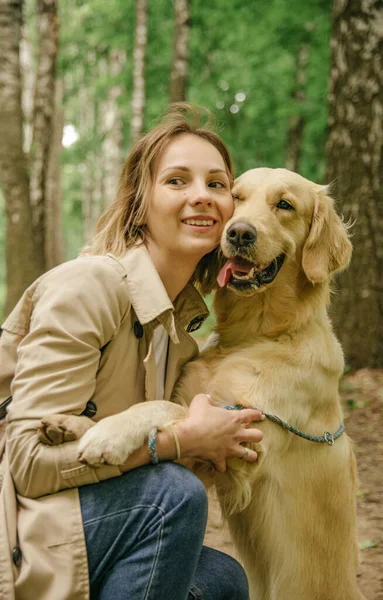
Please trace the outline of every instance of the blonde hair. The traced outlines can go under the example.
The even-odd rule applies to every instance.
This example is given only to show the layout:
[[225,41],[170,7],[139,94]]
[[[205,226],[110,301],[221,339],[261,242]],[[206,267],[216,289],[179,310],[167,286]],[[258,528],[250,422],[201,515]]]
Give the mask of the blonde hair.
[[[135,143],[127,158],[121,175],[116,198],[107,208],[97,222],[95,236],[82,250],[81,255],[103,255],[110,253],[117,257],[123,256],[127,250],[145,239],[145,223],[149,204],[148,199],[153,179],[156,161],[161,153],[172,138],[183,133],[190,133],[206,140],[216,147],[223,158],[231,186],[234,180],[234,170],[229,150],[216,131],[212,115],[208,109],[186,103],[171,104],[168,111],[158,124]],[[218,256],[219,250],[215,249],[200,260],[192,279],[202,293],[209,293],[214,286],[219,261]]]

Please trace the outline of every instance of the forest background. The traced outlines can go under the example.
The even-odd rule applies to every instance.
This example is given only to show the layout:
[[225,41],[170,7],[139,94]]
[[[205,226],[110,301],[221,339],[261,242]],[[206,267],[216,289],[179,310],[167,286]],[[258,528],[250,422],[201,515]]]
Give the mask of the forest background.
[[97,218],[115,194],[122,163],[133,141],[151,126],[171,101],[188,100],[208,107],[216,113],[223,137],[233,153],[237,174],[256,166],[287,167],[318,183],[333,182],[332,190],[345,219],[354,222],[354,254],[351,268],[338,279],[332,317],[351,367],[380,367],[383,361],[382,240],[383,201],[382,196],[383,159],[382,6],[378,0],[309,0],[247,0],[221,0],[215,3],[197,0],[0,0],[0,184],[0,313],[8,314],[26,287],[40,274],[63,261],[75,257],[84,242],[92,236]]
[[[360,478],[358,501],[359,540],[362,553],[360,584],[367,600],[383,600],[383,522],[381,518],[383,449],[382,405],[383,401],[383,269],[383,5],[381,0],[220,0],[216,2],[195,0],[0,0],[0,318],[9,313],[27,286],[44,271],[75,256],[92,234],[99,214],[114,197],[122,164],[134,140],[151,126],[171,101],[187,100],[210,108],[216,114],[222,136],[232,150],[237,174],[257,166],[285,167],[319,183],[332,183],[331,191],[345,220],[352,222],[354,254],[350,268],[335,280],[331,316],[345,352],[347,372],[340,385],[348,432],[355,442]],[[209,544],[229,552],[233,549],[229,537],[217,532],[214,517],[208,528]],[[207,335],[207,327],[197,335]]]

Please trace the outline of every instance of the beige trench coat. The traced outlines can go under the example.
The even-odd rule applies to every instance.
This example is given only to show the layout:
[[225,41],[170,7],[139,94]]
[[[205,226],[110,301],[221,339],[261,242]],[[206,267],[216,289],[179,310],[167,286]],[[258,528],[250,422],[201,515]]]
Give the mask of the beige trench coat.
[[96,469],[80,464],[76,458],[77,441],[51,447],[40,444],[35,431],[42,416],[57,413],[81,414],[90,399],[97,406],[95,421],[120,412],[138,402],[156,399],[156,369],[152,344],[152,333],[157,323],[162,323],[170,335],[164,397],[168,400],[183,364],[198,354],[197,344],[184,328],[193,329],[207,316],[207,309],[196,289],[189,284],[172,304],[145,248],[141,245],[129,250],[124,258],[118,260],[112,256],[82,257],[64,264],[44,275],[29,288],[2,327],[0,346],[0,403],[12,394],[14,398],[9,406],[2,489],[0,500],[0,600],[88,600],[89,590],[86,551],[77,487],[121,475],[118,466],[106,466]]

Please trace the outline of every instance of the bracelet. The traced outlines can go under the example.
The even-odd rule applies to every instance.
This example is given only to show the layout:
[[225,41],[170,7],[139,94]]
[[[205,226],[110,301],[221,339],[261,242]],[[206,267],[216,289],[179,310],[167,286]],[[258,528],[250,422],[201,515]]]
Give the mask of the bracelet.
[[159,462],[159,458],[157,452],[157,428],[153,427],[150,431],[148,438],[148,445],[150,462],[156,466]]
[[164,428],[170,430],[171,433],[174,440],[175,445],[177,454],[176,459],[179,460],[181,459],[181,453],[180,444],[179,440],[178,435],[173,425],[173,423],[170,423]]

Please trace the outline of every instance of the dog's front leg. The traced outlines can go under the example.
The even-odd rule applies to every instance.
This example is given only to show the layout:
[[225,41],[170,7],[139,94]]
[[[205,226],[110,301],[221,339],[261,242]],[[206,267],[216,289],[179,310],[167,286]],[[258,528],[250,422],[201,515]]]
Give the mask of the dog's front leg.
[[125,462],[134,451],[142,447],[152,427],[163,429],[171,421],[182,419],[186,416],[187,409],[173,402],[161,401],[152,401],[137,404],[123,412],[103,419],[85,433],[79,443],[78,456],[80,461],[95,467],[105,463],[115,465],[119,465]]
[[184,367],[172,393],[171,401],[186,407],[188,407],[195,396],[200,393],[205,393],[209,391],[209,381],[211,378],[211,370],[208,363],[201,357],[189,363]]
[[159,400],[136,404],[122,413],[105,418],[100,421],[81,438],[79,445],[79,459],[83,462],[93,466],[105,463],[110,464],[121,464],[136,450],[144,444],[152,427],[163,428],[171,421],[185,418],[187,414],[187,408],[194,396],[198,393],[206,390],[209,377],[209,370],[202,360],[197,360],[187,365],[177,384],[172,397],[172,402]]

